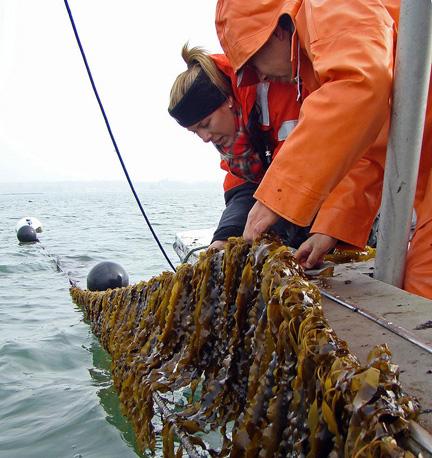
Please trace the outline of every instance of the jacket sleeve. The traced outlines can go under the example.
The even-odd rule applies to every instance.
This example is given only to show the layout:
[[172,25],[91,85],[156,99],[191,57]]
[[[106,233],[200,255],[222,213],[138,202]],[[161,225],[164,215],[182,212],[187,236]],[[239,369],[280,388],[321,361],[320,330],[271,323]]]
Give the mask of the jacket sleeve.
[[393,21],[375,1],[347,2],[356,5],[357,10],[349,6],[338,8],[332,6],[332,0],[304,0],[309,11],[306,15],[308,36],[300,38],[312,63],[314,75],[319,87],[306,98],[302,106],[298,125],[284,143],[280,151],[267,171],[256,193],[255,197],[282,217],[302,226],[309,225],[323,202],[344,176],[375,141],[388,115],[392,76],[393,54]]
[[324,202],[319,211],[311,229],[311,233],[321,233],[333,237],[346,244],[361,248],[365,246],[380,205],[382,191],[383,169],[376,161],[363,157],[344,178]]
[[253,196],[257,186],[256,184],[246,182],[225,192],[225,199],[226,207],[222,214],[217,228],[213,236],[212,241],[213,242],[217,240],[226,240],[232,236],[242,236],[248,213],[256,201]]
[[362,249],[367,242],[371,229],[380,206],[386,154],[386,143],[388,128],[387,122],[385,127],[381,132],[378,139],[370,149],[355,165],[334,189],[323,203],[311,228],[311,233],[322,233],[333,237],[345,243]]

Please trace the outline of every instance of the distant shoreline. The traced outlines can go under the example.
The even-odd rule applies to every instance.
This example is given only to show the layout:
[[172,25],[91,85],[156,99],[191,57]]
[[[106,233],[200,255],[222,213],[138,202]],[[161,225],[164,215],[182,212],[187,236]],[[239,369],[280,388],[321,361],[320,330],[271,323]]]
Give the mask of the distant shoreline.
[[[131,193],[130,187],[126,181],[78,181],[36,182],[10,183],[0,183],[0,196],[15,195],[34,195],[50,193],[92,193],[96,192],[113,193]],[[133,182],[135,189],[138,194],[146,192],[148,190],[157,191],[162,194],[184,192],[213,190],[217,193],[223,194],[222,182],[212,181],[189,182],[173,181],[159,181],[155,182]]]

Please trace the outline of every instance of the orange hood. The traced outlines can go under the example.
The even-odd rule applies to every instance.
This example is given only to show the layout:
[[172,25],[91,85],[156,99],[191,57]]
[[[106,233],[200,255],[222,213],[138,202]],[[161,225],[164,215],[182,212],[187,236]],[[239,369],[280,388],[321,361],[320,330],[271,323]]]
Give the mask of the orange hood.
[[[236,72],[263,46],[277,26],[279,18],[284,14],[289,14],[296,27],[302,28],[305,16],[309,18],[311,6],[306,4],[315,2],[308,0],[264,0],[260,1],[240,0],[218,0],[216,8],[216,29],[222,47]],[[386,8],[397,25],[400,5],[400,0],[383,0],[381,6]],[[302,14],[297,25],[297,14],[302,7]],[[330,24],[330,28],[336,29],[337,24]],[[321,8],[320,14],[326,13]],[[312,6],[319,9],[319,5]],[[351,8],[348,4],[345,8]]]
[[303,0],[266,0],[258,2],[252,2],[248,0],[239,0],[235,1],[219,0],[216,9],[216,29],[221,45],[229,59],[235,71],[239,70],[253,54],[261,48],[268,39],[276,27],[280,16],[284,14],[288,14],[293,18],[296,14]]

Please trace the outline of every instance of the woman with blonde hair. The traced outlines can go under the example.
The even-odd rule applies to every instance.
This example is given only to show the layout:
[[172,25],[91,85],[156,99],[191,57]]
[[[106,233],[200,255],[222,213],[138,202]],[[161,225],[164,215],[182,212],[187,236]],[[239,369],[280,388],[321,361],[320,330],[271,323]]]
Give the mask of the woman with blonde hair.
[[[187,65],[187,70],[178,75],[172,87],[168,112],[181,126],[196,134],[205,142],[212,142],[221,156],[221,168],[227,172],[224,182],[225,200],[226,206],[212,240],[212,247],[222,248],[228,237],[242,235],[247,216],[255,201],[253,194],[283,142],[297,124],[301,102],[296,84],[283,82],[262,82],[252,86],[241,87],[241,77],[235,74],[225,55],[219,54],[209,54],[200,47],[189,48],[186,44],[182,50],[182,57]],[[308,228],[301,228],[290,222],[281,219],[272,226],[271,230],[281,236],[286,244],[297,248],[307,237]]]

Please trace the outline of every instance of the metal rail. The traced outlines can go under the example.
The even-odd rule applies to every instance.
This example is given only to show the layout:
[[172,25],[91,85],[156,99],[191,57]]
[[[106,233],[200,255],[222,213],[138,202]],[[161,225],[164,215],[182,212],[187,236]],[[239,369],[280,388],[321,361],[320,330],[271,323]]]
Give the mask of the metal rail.
[[413,421],[409,421],[409,427],[410,437],[408,440],[408,444],[414,451],[419,452],[427,451],[429,454],[429,456],[432,456],[432,438],[431,434],[417,423]]
[[431,68],[432,50],[432,0],[401,0],[401,6],[395,68],[395,76],[391,122],[384,179],[382,205],[380,213],[375,274],[375,278],[398,287],[402,287],[412,214],[420,157]]

